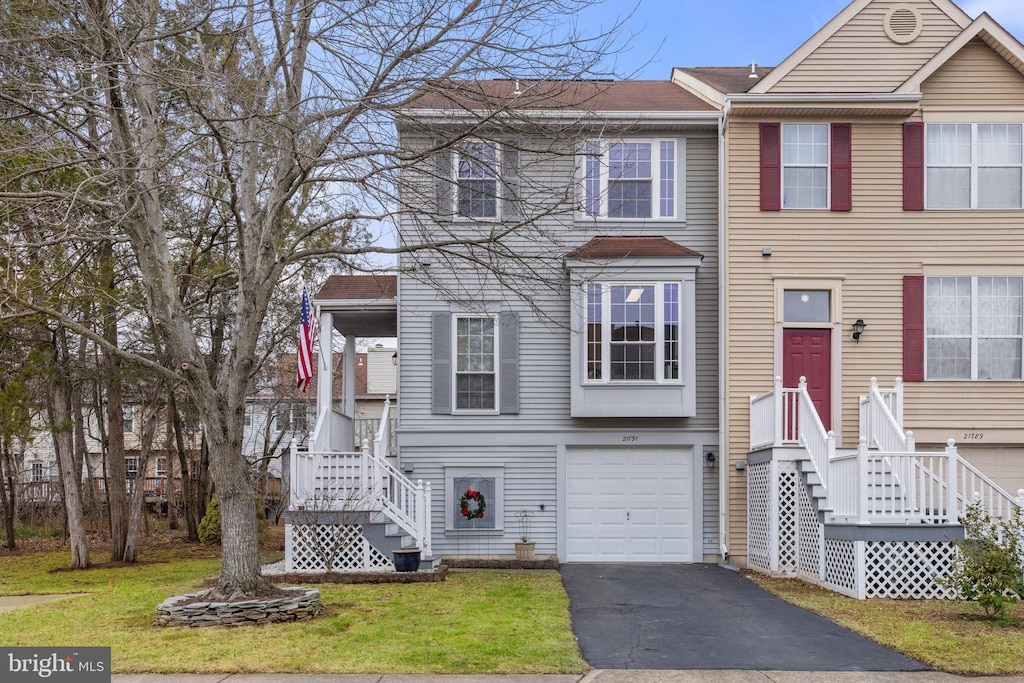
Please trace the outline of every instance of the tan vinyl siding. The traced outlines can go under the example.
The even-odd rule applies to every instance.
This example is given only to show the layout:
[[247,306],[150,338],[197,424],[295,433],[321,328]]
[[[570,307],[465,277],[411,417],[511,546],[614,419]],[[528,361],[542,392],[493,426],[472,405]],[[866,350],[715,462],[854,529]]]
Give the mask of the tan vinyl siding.
[[[732,555],[746,554],[746,504],[745,473],[736,470],[732,462],[745,459],[749,448],[749,396],[771,390],[774,371],[774,276],[816,275],[842,279],[842,370],[841,419],[842,446],[856,446],[858,430],[858,396],[865,393],[873,376],[885,387],[902,374],[902,276],[923,273],[939,261],[978,267],[988,264],[1020,272],[1024,263],[1024,211],[938,211],[906,212],[902,210],[902,119],[853,121],[853,211],[844,212],[797,210],[759,211],[758,121],[733,119],[729,129],[728,321],[727,444],[729,483],[729,544]],[[905,398],[905,427],[912,430],[942,429],[957,438],[964,427],[981,424],[1007,428],[1021,425],[1020,407],[1024,404],[1024,382],[924,382],[907,384]],[[850,325],[860,317],[869,325],[858,345],[850,337]],[[773,254],[766,258],[760,253],[763,246],[771,246]]]
[[[873,2],[841,28],[768,91],[773,93],[812,92],[846,93],[892,92],[919,69],[939,50],[951,41],[962,30],[955,22],[928,0]],[[886,14],[895,4],[910,4],[919,10],[924,28],[918,38],[907,44],[898,44],[887,38],[883,25]]]
[[962,109],[984,103],[985,107],[991,109],[1013,108],[1024,109],[1024,76],[981,40],[974,40],[966,45],[922,84],[922,92],[925,97],[926,109]]

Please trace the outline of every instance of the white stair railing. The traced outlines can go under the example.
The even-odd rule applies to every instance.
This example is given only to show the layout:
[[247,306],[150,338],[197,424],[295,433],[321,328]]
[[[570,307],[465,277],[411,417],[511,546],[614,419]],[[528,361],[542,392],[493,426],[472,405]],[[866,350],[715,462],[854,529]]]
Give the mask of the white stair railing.
[[386,396],[383,412],[377,432],[375,436],[373,453],[378,458],[383,458],[387,457],[390,451],[391,431],[391,407],[390,396]]
[[827,494],[829,485],[829,469],[831,461],[836,452],[834,432],[830,430],[826,431],[808,392],[806,378],[802,376],[799,381],[798,392],[798,422],[800,443],[807,451],[810,456],[824,488]]
[[750,450],[771,446],[795,445],[799,444],[799,389],[782,387],[782,377],[775,377],[773,390],[764,394],[750,396]]
[[979,501],[990,516],[998,518],[1007,519],[1016,514],[1018,508],[1022,503],[1020,490],[1016,499],[992,481],[969,462],[960,457],[957,465],[957,475],[961,485],[958,495],[962,510],[970,503]]

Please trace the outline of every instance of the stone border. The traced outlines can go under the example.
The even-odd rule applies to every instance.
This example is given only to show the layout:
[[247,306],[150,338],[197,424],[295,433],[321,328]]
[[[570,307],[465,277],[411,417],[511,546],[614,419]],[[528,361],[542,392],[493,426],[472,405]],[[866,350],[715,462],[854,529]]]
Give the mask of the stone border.
[[441,582],[446,580],[448,572],[448,567],[441,565],[431,570],[423,570],[415,572],[397,572],[393,571],[385,572],[378,571],[372,572],[341,572],[276,574],[269,578],[280,580],[297,583],[368,584],[403,583],[418,583]]
[[168,598],[156,608],[157,617],[154,626],[183,626],[194,627],[254,625],[281,622],[309,620],[320,614],[323,609],[319,590],[290,586],[281,589],[302,591],[301,595],[269,600],[249,600],[231,603],[225,602],[197,602],[183,605],[178,604],[203,595],[203,593],[194,593]]
[[559,562],[557,556],[550,556],[531,560],[518,560],[514,558],[474,558],[444,557],[441,565],[456,569],[504,569],[559,570]]

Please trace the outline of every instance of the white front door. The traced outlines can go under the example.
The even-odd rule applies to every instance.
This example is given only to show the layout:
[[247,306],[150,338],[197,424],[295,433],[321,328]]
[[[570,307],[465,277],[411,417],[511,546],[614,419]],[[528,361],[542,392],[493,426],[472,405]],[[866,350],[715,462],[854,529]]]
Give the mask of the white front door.
[[690,448],[568,448],[566,454],[566,562],[692,562],[694,541],[693,456]]

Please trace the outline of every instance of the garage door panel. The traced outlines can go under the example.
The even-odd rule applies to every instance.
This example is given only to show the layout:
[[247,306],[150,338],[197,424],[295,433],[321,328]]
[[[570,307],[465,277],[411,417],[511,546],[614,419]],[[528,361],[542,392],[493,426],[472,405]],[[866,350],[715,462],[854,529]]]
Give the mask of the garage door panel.
[[693,560],[692,449],[594,448],[590,449],[569,449],[567,453],[566,549],[568,562],[689,562]]

